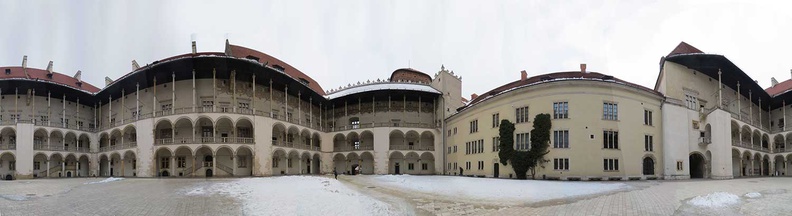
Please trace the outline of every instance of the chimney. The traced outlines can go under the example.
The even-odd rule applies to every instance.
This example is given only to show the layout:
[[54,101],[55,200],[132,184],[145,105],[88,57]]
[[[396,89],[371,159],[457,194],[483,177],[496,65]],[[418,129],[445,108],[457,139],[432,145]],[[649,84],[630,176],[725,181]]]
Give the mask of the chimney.
[[80,82],[81,82],[81,72],[79,69],[73,77],[74,78]]
[[471,95],[471,101],[476,99],[478,96],[478,95],[474,93],[472,94]]
[[51,74],[53,70],[53,61],[49,61],[48,65],[46,71],[47,69],[47,72]]
[[790,69],[790,73],[792,74],[792,69]]
[[25,56],[27,55],[23,56],[22,68],[25,69],[26,69],[27,63],[27,56]]
[[113,81],[113,80],[108,77],[105,77],[105,82],[106,86],[114,82]]
[[140,67],[138,63],[137,64],[136,60],[132,60],[132,67],[133,71],[138,70]]
[[586,69],[586,64],[580,64],[580,70],[582,73],[586,73],[587,72]]
[[196,42],[197,41],[192,41],[192,54],[196,54],[197,53]]
[[774,86],[778,84],[778,81],[773,77],[771,77],[771,86]]
[[527,72],[524,70],[522,70],[521,73],[521,81],[525,81],[527,78]]

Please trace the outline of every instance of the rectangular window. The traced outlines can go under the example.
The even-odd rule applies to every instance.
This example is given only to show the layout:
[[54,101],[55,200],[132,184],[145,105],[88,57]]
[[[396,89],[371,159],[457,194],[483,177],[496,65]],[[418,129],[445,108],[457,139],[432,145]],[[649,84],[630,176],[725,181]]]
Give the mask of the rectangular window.
[[457,134],[457,129],[455,126],[453,129],[453,134]]
[[697,110],[699,109],[698,100],[696,96],[688,95],[686,93],[686,104],[689,109]]
[[177,167],[180,168],[186,168],[186,158],[184,157],[177,157],[176,159]]
[[287,160],[287,168],[292,168],[292,160],[293,159],[289,158]]
[[604,104],[603,102],[603,119],[606,120],[618,120],[618,104],[609,102],[605,102]]
[[162,111],[168,113],[166,112],[171,112],[172,108],[172,104],[161,104],[161,109]]
[[451,135],[451,130],[449,129],[447,133],[447,135],[449,138],[452,134]]
[[500,121],[499,117],[499,113],[496,113],[492,115],[492,126],[493,128],[498,127],[499,127],[499,121]]
[[466,154],[470,154],[470,142],[466,142],[466,146],[465,151],[466,149]]
[[554,170],[569,170],[569,159],[567,158],[554,158]]
[[454,147],[453,150],[454,153],[456,153],[458,149],[457,146],[457,145],[452,146]]
[[470,122],[470,133],[473,133],[478,132],[478,120],[474,120]]
[[553,104],[554,115],[554,119],[567,119],[568,117],[568,102],[557,102]]
[[554,131],[554,148],[569,148],[569,131],[567,130],[556,130],[558,131]]
[[414,170],[414,163],[408,163],[408,170]]
[[470,170],[471,168],[471,162],[467,161],[469,162],[466,162],[466,170]]
[[248,102],[239,102],[238,104],[238,108],[243,109],[241,110],[246,110],[250,109],[250,103]]
[[608,149],[619,149],[618,142],[618,131],[614,131],[606,130],[607,131],[603,131],[603,148]]
[[448,147],[447,148],[447,154],[453,153],[452,152],[452,147],[450,146]]
[[652,112],[653,111],[645,110],[644,113],[644,124],[647,125],[651,126],[653,125]]
[[422,168],[420,169],[424,170],[428,170],[428,164],[427,163],[423,163],[421,164]]
[[40,170],[41,169],[40,166],[40,162],[34,162],[34,170]]
[[529,133],[518,133],[520,134],[516,134],[515,145],[515,150],[529,150],[530,146],[529,139]]
[[679,171],[683,171],[683,162],[681,161],[677,161],[677,170]]
[[619,169],[619,160],[617,159],[604,159],[604,171],[618,171]]
[[166,169],[170,168],[170,158],[168,157],[161,157],[160,160],[160,169]]
[[645,151],[653,152],[653,136],[651,135],[645,135]]
[[493,150],[491,151],[495,152],[499,151],[499,137],[494,137],[492,138],[493,148],[492,146]]
[[521,107],[516,109],[516,115],[515,113],[516,119],[515,123],[521,123],[528,122],[529,120],[529,114],[528,112],[529,110],[527,106],[523,107]]

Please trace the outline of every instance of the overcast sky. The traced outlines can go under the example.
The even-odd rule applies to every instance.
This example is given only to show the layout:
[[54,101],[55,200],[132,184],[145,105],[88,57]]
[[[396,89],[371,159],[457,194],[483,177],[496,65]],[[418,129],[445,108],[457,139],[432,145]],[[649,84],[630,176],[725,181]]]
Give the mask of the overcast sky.
[[463,97],[486,91],[519,78],[520,70],[526,70],[530,76],[557,71],[579,70],[579,63],[588,63],[588,70],[605,73],[652,88],[657,77],[660,57],[667,54],[682,40],[708,53],[723,54],[767,89],[772,76],[781,81],[789,79],[792,65],[792,6],[788,3],[769,4],[735,1],[563,1],[314,1],[262,1],[240,2],[216,1],[13,1],[0,0],[0,66],[20,65],[24,54],[29,56],[29,67],[46,68],[48,61],[53,60],[55,71],[71,75],[80,69],[87,82],[104,88],[104,76],[115,79],[131,71],[131,59],[143,65],[171,56],[190,52],[190,39],[195,37],[199,51],[223,51],[224,39],[228,38],[232,43],[262,51],[283,60],[317,80],[325,90],[355,82],[387,77],[397,68],[410,67],[432,75],[440,69],[441,64],[463,77]]

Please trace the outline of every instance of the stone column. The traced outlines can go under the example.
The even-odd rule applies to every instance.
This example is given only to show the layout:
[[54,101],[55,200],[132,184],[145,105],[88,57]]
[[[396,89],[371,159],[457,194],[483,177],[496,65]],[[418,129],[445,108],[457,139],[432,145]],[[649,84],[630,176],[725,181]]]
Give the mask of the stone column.
[[122,159],[121,162],[121,172],[119,176],[124,177],[125,175],[125,159]]
[[47,169],[46,167],[47,176],[48,178],[52,177],[50,175],[50,162],[48,159],[46,162]]
[[170,172],[170,176],[174,176],[175,174],[175,168],[178,166],[175,161],[176,157],[175,156],[171,156],[170,159],[171,163],[169,165]]
[[233,156],[232,157],[232,171],[231,175],[234,176],[236,172],[237,164],[237,156],[235,155]]

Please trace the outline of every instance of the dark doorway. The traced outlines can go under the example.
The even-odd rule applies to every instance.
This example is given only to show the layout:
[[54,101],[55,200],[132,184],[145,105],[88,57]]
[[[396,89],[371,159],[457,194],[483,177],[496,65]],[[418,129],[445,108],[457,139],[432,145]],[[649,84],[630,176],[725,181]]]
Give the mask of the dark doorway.
[[13,179],[12,175],[9,174],[5,176],[5,180],[13,180]]
[[643,159],[643,174],[646,175],[654,175],[655,173],[654,165],[654,161],[652,158],[648,157],[647,157]]
[[494,171],[493,176],[494,178],[498,178],[499,176],[499,165],[498,163],[494,163],[494,169],[493,169]]
[[112,168],[110,168],[110,171],[109,176],[113,176],[113,173],[114,169]]
[[690,177],[693,178],[704,178],[704,170],[705,161],[703,157],[699,154],[692,154],[689,156],[690,170]]
[[399,163],[395,163],[395,170],[394,168],[395,172],[393,173],[397,174],[400,174],[400,167]]
[[166,177],[170,176],[169,175],[169,172],[167,171],[162,171],[161,176]]
[[353,164],[351,167],[351,168],[352,175],[356,175],[360,173],[357,173],[360,171],[356,170],[358,169],[356,168],[360,166],[357,164]]
[[763,165],[762,175],[767,176],[769,175],[769,159],[765,158],[764,160],[763,158],[762,167]]
[[213,173],[211,169],[206,169],[206,171],[205,176],[208,177],[212,177],[213,175]]
[[72,177],[72,171],[71,173],[70,171],[66,173],[66,177]]

